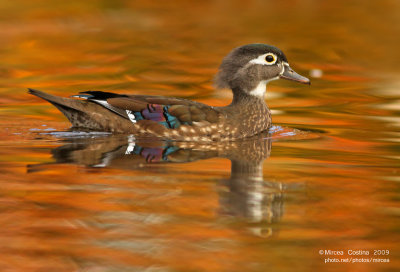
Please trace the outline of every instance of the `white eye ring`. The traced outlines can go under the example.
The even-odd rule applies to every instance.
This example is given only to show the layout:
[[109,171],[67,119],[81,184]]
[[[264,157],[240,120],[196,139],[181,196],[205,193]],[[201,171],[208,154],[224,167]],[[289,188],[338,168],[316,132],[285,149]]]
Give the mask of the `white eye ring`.
[[[278,58],[277,57],[274,53],[269,53],[261,55],[256,58],[251,60],[249,63],[255,64],[266,65],[274,65],[277,61]],[[273,61],[268,63],[267,58],[272,57],[273,59]]]

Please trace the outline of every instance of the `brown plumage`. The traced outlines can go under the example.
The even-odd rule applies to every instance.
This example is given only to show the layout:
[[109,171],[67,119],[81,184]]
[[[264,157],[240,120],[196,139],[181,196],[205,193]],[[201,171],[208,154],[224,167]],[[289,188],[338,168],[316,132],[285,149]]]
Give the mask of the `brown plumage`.
[[223,61],[216,79],[217,86],[231,88],[234,96],[231,104],[224,107],[213,107],[197,102],[184,99],[158,96],[132,95],[122,95],[113,93],[93,91],[84,92],[74,96],[85,100],[59,97],[29,88],[30,93],[48,101],[57,107],[69,120],[75,128],[81,128],[119,133],[126,133],[140,135],[149,135],[164,138],[187,141],[207,141],[230,140],[252,136],[267,130],[271,125],[271,114],[264,100],[265,89],[268,81],[280,78],[288,79],[304,83],[309,83],[308,79],[297,74],[290,68],[286,58],[280,50],[271,46],[260,44],[251,44],[234,49]]

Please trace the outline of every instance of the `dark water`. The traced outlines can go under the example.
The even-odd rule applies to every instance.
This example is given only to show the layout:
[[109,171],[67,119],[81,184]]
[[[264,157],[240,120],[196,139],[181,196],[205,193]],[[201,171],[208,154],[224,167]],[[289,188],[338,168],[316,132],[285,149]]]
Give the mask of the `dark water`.
[[[395,271],[399,269],[400,80],[400,5],[398,1],[169,1],[153,3],[149,1],[59,1],[0,1],[0,8],[0,178],[0,271],[321,271]],[[84,89],[183,97],[218,106],[229,104],[231,95],[228,90],[214,91],[212,79],[223,56],[234,47],[255,42],[273,44],[283,50],[296,71],[311,78],[311,87],[276,80],[268,85],[267,102],[273,112],[274,130],[269,134],[239,142],[207,144],[165,142],[99,133],[68,132],[69,125],[65,118],[52,106],[26,93],[27,86],[66,97]],[[325,263],[327,258],[350,259],[349,263]],[[320,250],[344,251],[343,257],[327,253],[319,254]],[[369,250],[369,254],[349,255],[348,250]],[[386,263],[371,263],[374,259],[386,260]]]

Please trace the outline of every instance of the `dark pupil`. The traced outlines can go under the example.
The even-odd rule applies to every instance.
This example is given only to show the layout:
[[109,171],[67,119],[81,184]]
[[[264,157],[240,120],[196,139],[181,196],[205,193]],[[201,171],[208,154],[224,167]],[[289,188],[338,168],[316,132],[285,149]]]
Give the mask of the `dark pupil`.
[[274,61],[274,57],[271,55],[267,55],[266,57],[266,61],[269,62],[273,62]]

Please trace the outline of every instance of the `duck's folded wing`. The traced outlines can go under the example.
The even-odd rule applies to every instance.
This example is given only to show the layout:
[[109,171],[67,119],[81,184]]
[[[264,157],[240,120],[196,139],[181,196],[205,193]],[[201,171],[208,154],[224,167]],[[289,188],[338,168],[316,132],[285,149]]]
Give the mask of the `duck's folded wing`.
[[97,92],[86,92],[80,94],[79,97],[83,97],[90,101],[92,101],[101,105],[129,120],[134,123],[138,123],[144,120],[150,120],[159,123],[167,128],[177,128],[183,125],[191,125],[211,123],[217,123],[222,113],[213,107],[200,103],[184,99],[156,96],[145,96],[139,95],[135,96],[117,95],[111,93]]

